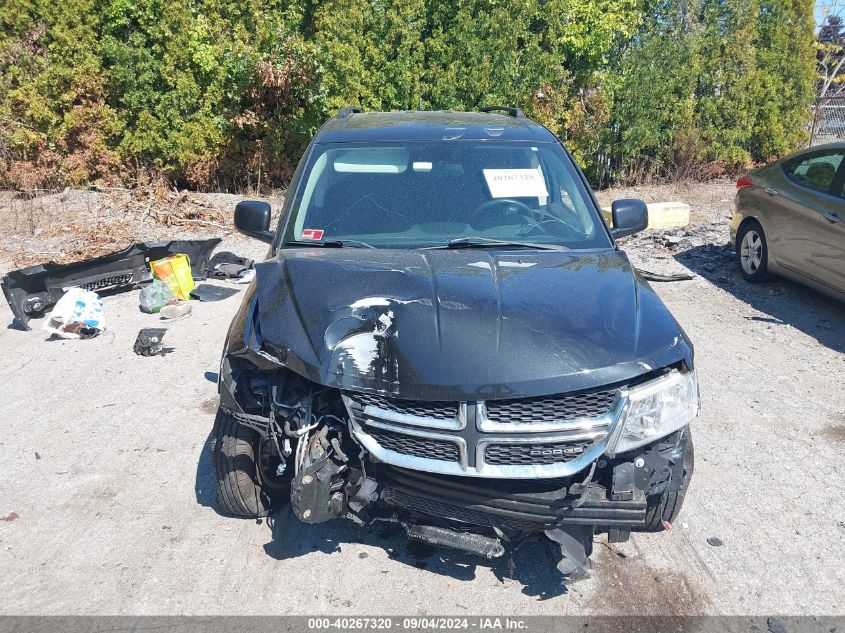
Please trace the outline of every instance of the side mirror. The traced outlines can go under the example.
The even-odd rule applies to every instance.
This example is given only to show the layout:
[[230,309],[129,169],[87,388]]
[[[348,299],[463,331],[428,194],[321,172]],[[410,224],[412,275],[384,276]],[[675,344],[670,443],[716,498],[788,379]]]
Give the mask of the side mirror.
[[611,234],[614,238],[618,238],[634,234],[647,228],[648,222],[648,212],[646,204],[642,200],[634,199],[621,199],[613,202],[611,209],[612,223]]
[[237,230],[241,233],[268,243],[272,242],[275,236],[275,232],[270,230],[271,214],[271,207],[268,203],[261,201],[256,201],[246,200],[238,203],[235,208],[234,223]]

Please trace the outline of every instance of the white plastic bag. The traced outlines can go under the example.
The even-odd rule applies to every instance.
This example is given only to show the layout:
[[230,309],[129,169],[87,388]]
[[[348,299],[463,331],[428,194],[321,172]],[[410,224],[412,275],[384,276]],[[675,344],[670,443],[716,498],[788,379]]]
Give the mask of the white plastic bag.
[[76,287],[68,289],[56,304],[49,316],[43,325],[43,329],[66,339],[90,338],[105,330],[105,318],[102,298],[94,292]]

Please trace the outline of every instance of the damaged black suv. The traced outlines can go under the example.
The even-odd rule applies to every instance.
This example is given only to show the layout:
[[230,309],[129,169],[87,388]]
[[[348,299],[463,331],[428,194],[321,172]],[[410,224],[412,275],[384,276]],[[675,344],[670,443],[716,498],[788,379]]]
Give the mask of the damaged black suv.
[[241,202],[234,213],[237,229],[272,245],[229,329],[219,377],[220,406],[211,444],[223,511],[256,518],[289,498],[294,515],[308,524],[344,517],[363,524],[387,520],[401,525],[412,539],[498,558],[532,537],[548,537],[561,547],[560,571],[572,577],[585,576],[595,533],[606,533],[610,542],[627,540],[631,531],[660,532],[677,517],[693,470],[693,449],[689,426],[700,405],[691,343],[667,309],[613,241],[647,227],[647,208],[640,200],[619,200],[613,203],[609,228],[582,172],[557,137],[513,108],[486,108],[480,112],[418,112],[366,113],[349,106],[325,124],[311,142],[292,181],[276,231],[271,230],[271,209],[263,202]]

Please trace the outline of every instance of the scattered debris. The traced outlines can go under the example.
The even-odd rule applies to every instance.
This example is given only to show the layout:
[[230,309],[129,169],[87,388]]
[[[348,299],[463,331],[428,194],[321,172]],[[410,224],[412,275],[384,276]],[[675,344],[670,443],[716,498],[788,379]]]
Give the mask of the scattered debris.
[[12,522],[18,519],[19,517],[18,513],[16,512],[11,512],[11,513],[5,516],[0,518],[0,521],[7,522]]
[[188,256],[180,253],[150,262],[150,267],[154,278],[166,284],[177,299],[189,300],[191,291],[195,286]]
[[158,279],[154,279],[152,283],[141,289],[139,300],[139,307],[142,312],[151,313],[157,313],[170,302],[176,301],[176,297],[173,293],[168,285]]
[[185,301],[176,301],[175,303],[171,303],[163,307],[159,312],[162,320],[174,320],[184,318],[191,314],[192,308],[191,304]]
[[40,454],[36,451],[34,454],[36,460],[40,460],[41,458]]
[[140,330],[133,347],[135,353],[142,356],[164,355],[165,351],[162,342],[163,337],[166,332],[166,328],[145,328]]
[[710,537],[706,540],[708,544],[715,547],[719,547],[723,545],[723,541],[720,538],[716,537]]
[[719,223],[696,225],[683,228],[660,231],[647,230],[641,233],[622,239],[621,246],[627,252],[643,252],[653,256],[655,250],[660,250],[664,249],[671,252],[694,251],[704,248],[712,248],[711,255],[726,248],[728,240],[728,222],[724,221]]
[[240,291],[233,288],[219,286],[215,286],[210,284],[199,284],[190,292],[191,297],[197,299],[202,302],[215,301],[223,300],[236,294]]
[[105,318],[102,297],[91,291],[75,287],[69,289],[59,300],[43,325],[43,329],[62,338],[69,339],[91,338],[105,330]]
[[221,278],[237,278],[245,271],[254,268],[254,261],[248,258],[242,257],[228,251],[222,251],[217,253],[210,259],[208,267],[209,276]]
[[234,283],[245,284],[251,283],[255,276],[255,269],[248,269],[241,273],[241,275],[237,278],[227,280]]
[[227,251],[223,251],[214,255],[209,262],[209,276],[237,283],[247,283],[251,282],[255,274],[254,267],[254,261],[248,258],[242,257]]
[[242,274],[251,269],[250,267],[237,264],[220,264],[215,267],[213,276],[219,278],[231,279],[240,277]]
[[201,279],[205,278],[211,252],[221,242],[219,238],[202,240],[179,240],[137,243],[123,250],[92,259],[66,264],[45,263],[10,272],[0,282],[5,297],[19,326],[27,330],[29,318],[39,316],[57,304],[67,288],[74,287],[99,292],[129,288],[140,282],[152,279],[149,263],[175,254],[185,254],[190,262],[192,276]]
[[680,273],[667,275],[656,273],[641,269],[637,269],[641,277],[649,281],[664,282],[669,282],[689,280],[693,279],[694,275],[687,273]]

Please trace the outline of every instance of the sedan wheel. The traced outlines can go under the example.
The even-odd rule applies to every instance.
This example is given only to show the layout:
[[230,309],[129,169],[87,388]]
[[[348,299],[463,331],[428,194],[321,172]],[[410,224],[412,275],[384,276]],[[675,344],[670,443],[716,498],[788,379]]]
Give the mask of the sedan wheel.
[[742,266],[747,274],[752,274],[758,270],[762,261],[762,239],[756,231],[751,230],[746,233],[741,246],[741,260]]
[[768,256],[766,239],[762,229],[758,222],[752,220],[743,226],[737,237],[736,252],[743,276],[748,280],[754,282],[764,281],[768,274]]

